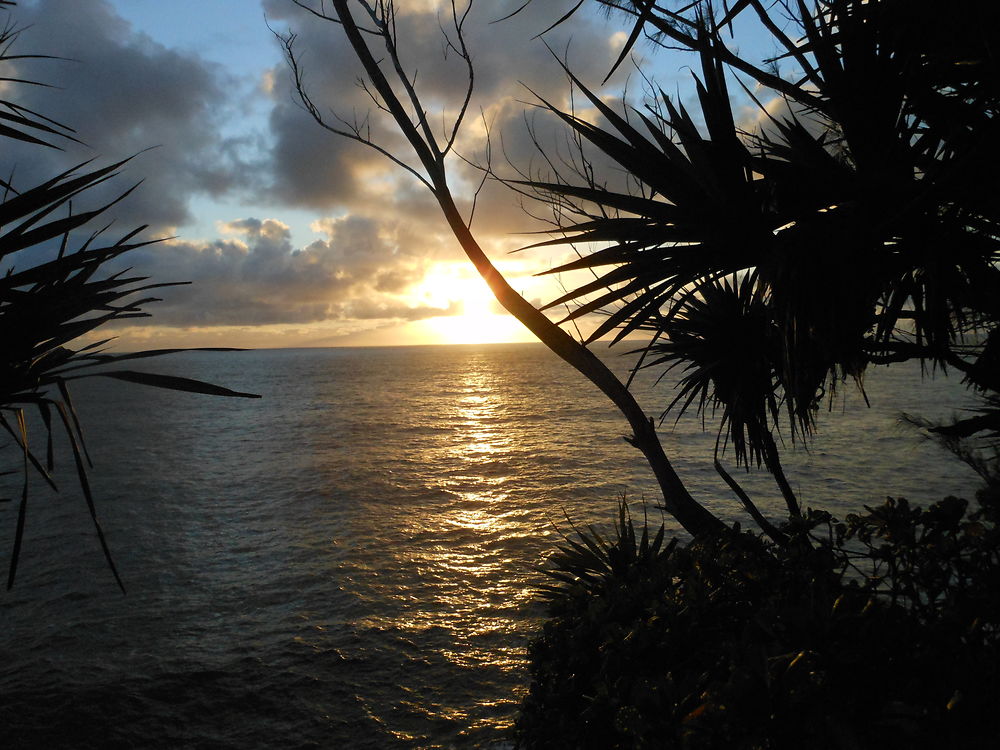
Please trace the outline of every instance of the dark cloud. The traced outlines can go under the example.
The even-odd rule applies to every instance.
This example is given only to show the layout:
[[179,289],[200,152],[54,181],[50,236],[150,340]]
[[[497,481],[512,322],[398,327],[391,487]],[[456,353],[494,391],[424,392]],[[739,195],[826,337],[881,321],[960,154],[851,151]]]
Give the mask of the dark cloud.
[[196,194],[219,195],[248,184],[250,169],[245,157],[253,145],[246,133],[227,137],[220,135],[226,124],[239,120],[238,93],[253,85],[198,57],[169,49],[142,33],[135,32],[104,0],[90,0],[83,9],[78,0],[46,0],[42,2],[20,2],[13,12],[13,20],[23,31],[17,43],[16,52],[55,55],[67,60],[30,60],[19,63],[18,74],[54,85],[57,89],[19,86],[14,95],[19,103],[73,127],[86,148],[63,142],[66,152],[6,148],[2,161],[5,169],[15,164],[20,185],[48,177],[59,169],[94,157],[99,165],[143,152],[126,170],[125,177],[103,191],[105,197],[142,179],[144,187],[115,209],[115,216],[129,224],[149,224],[158,229],[180,226],[190,218],[189,200]]
[[[493,125],[495,153],[499,155],[500,138],[504,138],[505,158],[524,166],[536,155],[532,140],[526,135],[523,115],[532,90],[561,106],[568,106],[570,90],[566,75],[553,55],[566,56],[576,74],[597,87],[613,63],[618,51],[611,38],[615,28],[584,12],[545,36],[547,45],[534,37],[564,14],[574,3],[569,0],[533,3],[510,19],[494,23],[524,4],[519,0],[480,3],[465,26],[475,68],[475,90],[466,127],[458,145],[459,151],[473,158],[482,154],[485,140],[477,118],[481,110]],[[286,203],[327,210],[368,206],[385,199],[384,184],[393,183],[393,192],[414,187],[428,200],[422,185],[374,151],[319,128],[297,102],[288,69],[278,68],[273,73],[273,107],[270,124],[274,141],[272,165],[275,198]],[[374,109],[367,92],[357,84],[361,71],[338,26],[315,18],[286,0],[265,0],[264,7],[275,29],[290,28],[296,35],[295,48],[304,71],[307,91],[330,126],[343,128],[345,123],[360,123],[373,140],[409,163],[413,162],[392,121]],[[447,137],[446,125],[462,103],[466,79],[465,67],[454,53],[448,54],[441,30],[441,13],[433,8],[415,11],[403,4],[396,24],[404,66],[415,73],[419,94],[442,143]],[[484,228],[494,229],[498,217],[524,219],[510,191],[494,190],[481,196]],[[455,190],[474,185],[478,175],[455,160],[456,174],[468,179]],[[395,194],[393,210],[407,211],[407,196]],[[505,224],[506,232],[521,228]]]

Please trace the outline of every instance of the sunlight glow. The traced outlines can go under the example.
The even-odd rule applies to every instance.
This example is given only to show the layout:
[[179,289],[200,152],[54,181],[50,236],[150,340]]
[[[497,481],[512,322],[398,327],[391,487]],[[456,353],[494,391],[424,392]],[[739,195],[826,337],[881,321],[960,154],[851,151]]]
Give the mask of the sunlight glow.
[[441,343],[456,344],[474,344],[503,343],[530,340],[530,335],[526,336],[524,327],[510,315],[506,314],[483,313],[474,311],[470,312],[468,306],[465,313],[459,316],[439,317],[428,320],[427,325],[437,335]]
[[465,266],[442,266],[427,277],[421,287],[424,299],[429,303],[444,308],[456,302],[461,310],[459,315],[442,316],[422,321],[429,337],[437,343],[456,344],[479,344],[530,341],[534,338],[516,319],[500,309],[486,283],[477,276],[470,276]]

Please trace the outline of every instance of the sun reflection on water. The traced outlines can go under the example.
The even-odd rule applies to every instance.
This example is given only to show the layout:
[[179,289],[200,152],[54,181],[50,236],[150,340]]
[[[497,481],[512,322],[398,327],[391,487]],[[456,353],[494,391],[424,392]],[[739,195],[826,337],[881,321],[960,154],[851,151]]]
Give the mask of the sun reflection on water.
[[[453,456],[465,462],[478,462],[487,458],[496,459],[509,452],[510,439],[501,429],[505,416],[502,402],[499,396],[493,392],[477,392],[461,397],[456,407],[456,435],[450,450]],[[480,388],[487,387],[484,383]]]
[[[500,531],[504,528],[503,519],[497,516],[495,510],[479,507],[458,507],[443,520],[447,523],[457,527],[481,531]],[[463,505],[472,506],[504,501],[508,497],[507,493],[481,493],[472,492],[463,494]]]
[[425,462],[452,468],[436,475],[431,488],[438,500],[407,514],[399,530],[412,542],[393,552],[401,570],[414,577],[414,589],[419,589],[422,598],[369,625],[415,632],[443,628],[451,634],[453,646],[439,650],[439,656],[458,666],[508,671],[524,666],[522,650],[502,646],[505,638],[522,626],[513,613],[533,596],[524,576],[511,563],[503,543],[524,534],[523,521],[510,500],[514,475],[504,464],[516,447],[509,428],[509,408],[496,374],[490,367],[470,367],[456,378],[453,407],[439,418],[444,428],[421,443],[416,456],[417,465]]
[[[502,361],[471,350],[450,368],[435,367],[427,378],[408,372],[423,385],[398,402],[392,420],[397,434],[405,436],[405,449],[391,449],[369,432],[361,431],[380,490],[358,516],[357,535],[344,544],[351,550],[337,558],[350,577],[341,577],[342,592],[355,606],[341,610],[342,623],[358,636],[356,660],[374,659],[373,643],[399,656],[378,687],[393,695],[392,714],[382,713],[386,731],[412,737],[411,727],[451,724],[461,737],[509,726],[524,681],[527,637],[538,621],[536,553],[539,537],[546,535],[535,505],[525,502],[525,465],[538,454],[526,438],[536,427],[539,402],[519,394],[510,381],[522,377],[520,370],[502,366]],[[444,675],[453,685],[428,687],[413,675]],[[465,683],[495,686],[469,699]]]

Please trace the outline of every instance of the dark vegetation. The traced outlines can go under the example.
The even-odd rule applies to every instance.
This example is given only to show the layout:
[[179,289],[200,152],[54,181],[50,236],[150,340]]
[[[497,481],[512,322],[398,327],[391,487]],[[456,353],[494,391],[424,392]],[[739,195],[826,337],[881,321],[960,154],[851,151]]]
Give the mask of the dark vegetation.
[[825,512],[811,511],[786,527],[790,542],[780,546],[745,532],[698,539],[686,546],[664,542],[663,526],[652,538],[647,527],[637,530],[624,505],[613,536],[607,540],[592,528],[568,539],[550,561],[557,584],[548,588],[549,618],[530,646],[531,685],[516,726],[521,748],[994,748],[1000,725],[995,709],[1000,688],[1000,500],[996,493],[984,497],[971,513],[967,502],[951,496],[925,510],[894,500],[838,523]]
[[[16,173],[0,178],[0,255],[4,272],[0,280],[0,425],[9,441],[5,447],[15,450],[23,479],[6,587],[14,585],[24,534],[29,494],[29,480],[32,474],[57,490],[52,474],[54,461],[53,432],[61,432],[69,442],[81,492],[88,507],[99,542],[116,581],[124,589],[100,525],[87,478],[89,459],[70,396],[69,383],[80,378],[100,376],[176,390],[230,396],[253,396],[191,379],[123,369],[121,363],[167,354],[177,350],[155,350],[116,354],[105,350],[112,337],[81,344],[79,339],[114,321],[148,316],[143,307],[157,300],[148,293],[174,283],[154,282],[126,271],[111,272],[108,267],[132,250],[157,241],[139,239],[143,226],[109,240],[110,222],[99,224],[106,213],[135,188],[126,189],[113,201],[95,204],[94,189],[115,178],[124,160],[100,168],[87,161],[33,185],[18,184]],[[67,143],[81,143],[71,128],[19,105],[14,97],[18,86],[42,86],[46,83],[25,79],[25,65],[42,56],[16,53],[13,47],[19,33],[9,15],[13,2],[1,1],[0,6],[0,81],[14,88],[0,104],[0,141],[7,144],[16,141],[40,149],[58,149]],[[45,456],[37,455],[29,440],[25,411],[36,409],[45,433]]]
[[[579,138],[621,167],[638,186],[627,194],[605,186],[583,149],[568,168],[522,182],[555,209],[557,237],[542,244],[601,243],[601,248],[551,272],[593,269],[596,278],[551,303],[579,302],[569,319],[614,306],[589,340],[613,333],[615,341],[642,329],[652,337],[643,365],[680,371],[680,390],[665,411],[678,414],[689,408],[720,412],[719,446],[731,449],[736,464],[763,466],[774,474],[792,516],[798,513],[796,500],[784,481],[776,446],[783,434],[793,441],[809,437],[820,406],[847,380],[862,385],[866,367],[912,360],[961,373],[969,387],[988,398],[1000,388],[996,354],[1000,344],[1000,272],[997,268],[1000,211],[988,172],[1000,163],[1000,65],[988,31],[1000,18],[997,7],[962,1],[942,20],[939,4],[927,2],[824,0],[820,2],[656,3],[600,2],[608,11],[632,18],[632,43],[645,34],[656,44],[681,47],[697,55],[700,73],[695,79],[700,118],[660,90],[642,109],[620,114],[574,77],[573,82],[604,119],[601,127],[547,105]],[[727,39],[743,16],[753,16],[770,34],[775,56],[761,67],[730,53]],[[756,129],[735,121],[730,100],[734,81],[761,105]],[[965,434],[999,430],[1000,417],[988,400],[990,414],[949,429]],[[766,109],[761,92],[775,98]]]
[[[597,313],[607,316],[587,340],[576,341],[515,293],[487,259],[452,195],[445,166],[471,99],[474,66],[462,32],[469,15],[453,2],[446,46],[468,70],[468,87],[450,127],[433,129],[399,54],[393,2],[291,0],[319,18],[339,25],[356,54],[376,110],[397,126],[419,165],[371,141],[367,120],[324,115],[305,88],[291,33],[282,37],[303,104],[322,127],[381,151],[432,191],[460,244],[507,309],[608,396],[625,417],[663,492],[663,506],[694,538],[686,546],[634,526],[625,505],[609,540],[591,528],[567,539],[551,561],[550,619],[530,648],[532,684],[516,729],[522,747],[854,748],[993,747],[997,737],[1000,560],[998,556],[998,449],[1000,445],[1000,201],[992,187],[1000,160],[1000,61],[995,42],[1000,6],[965,0],[944,7],[928,0],[594,0],[577,2],[556,26],[584,7],[600,7],[630,32],[616,69],[639,44],[689,52],[698,109],[693,111],[649,82],[644,106],[616,108],[563,67],[597,119],[538,102],[569,129],[570,154],[541,150],[542,171],[521,168],[515,178],[500,177],[489,162],[483,170],[551,210],[553,237],[533,246],[597,247],[552,272],[590,271],[592,278],[546,306],[575,305],[566,321]],[[928,371],[956,372],[983,403],[976,416],[925,428],[984,476],[987,486],[973,502],[949,497],[923,511],[896,499],[838,522],[825,512],[803,508],[782,472],[779,446],[809,440],[821,406],[848,382],[861,389],[867,367],[916,360]],[[680,372],[678,391],[660,417],[689,410],[720,416],[713,465],[757,526],[755,534],[727,527],[686,490],[660,446],[653,422],[586,347],[605,335],[617,342],[639,331],[649,337],[636,365]],[[784,521],[769,520],[724,465],[727,452],[741,468],[769,471],[789,513]],[[773,56],[759,61],[736,53],[743,24],[754,24],[768,36]],[[734,86],[759,109],[757,123],[738,122],[733,113]],[[614,187],[611,171],[627,175],[627,187]]]
[[[463,32],[469,13],[453,3],[446,45],[468,71],[468,86],[452,124],[439,133],[431,125],[399,53],[393,2],[291,0],[315,16],[339,25],[357,56],[376,110],[397,125],[419,166],[371,141],[367,120],[324,115],[305,89],[292,33],[282,37],[303,104],[322,127],[381,151],[432,191],[460,244],[507,309],[608,396],[625,417],[663,492],[663,506],[694,538],[686,546],[634,526],[624,506],[609,540],[591,528],[566,541],[551,561],[550,619],[530,649],[532,684],[517,727],[523,747],[859,748],[996,746],[1000,599],[998,451],[1000,447],[1000,199],[993,187],[1000,162],[1000,61],[995,38],[1000,6],[961,0],[946,7],[928,0],[594,0],[577,2],[556,26],[587,5],[624,21],[629,34],[616,69],[639,44],[689,52],[697,111],[649,82],[644,106],[615,108],[563,67],[598,119],[538,102],[569,129],[570,154],[541,151],[543,169],[500,177],[489,162],[483,171],[551,210],[553,237],[533,246],[597,247],[552,272],[590,271],[592,278],[546,306],[575,305],[566,321],[597,313],[607,316],[586,341],[576,341],[515,293],[487,259],[451,193],[445,167],[471,99],[474,74]],[[956,372],[982,401],[978,413],[950,424],[922,426],[981,474],[987,485],[973,502],[948,497],[924,511],[897,499],[840,521],[803,506],[783,476],[779,446],[808,440],[822,405],[849,382],[861,389],[867,367],[917,360],[928,371]],[[713,465],[757,526],[755,534],[726,526],[687,491],[661,448],[653,425],[621,383],[585,347],[605,335],[617,342],[639,331],[649,337],[636,365],[680,372],[678,391],[660,418],[693,410],[720,417]],[[728,452],[740,467],[769,471],[789,513],[783,521],[769,520],[723,464]],[[756,24],[771,42],[772,58],[758,61],[736,53],[743,24]],[[733,113],[733,90],[759,106],[757,123],[738,122]],[[611,171],[627,175],[627,187],[614,187]]]
[[[1000,592],[998,448],[998,205],[987,174],[1000,164],[997,119],[1000,64],[988,33],[998,11],[981,3],[960,3],[943,18],[938,5],[925,2],[728,3],[727,4],[600,3],[633,19],[631,38],[690,49],[701,58],[697,92],[703,123],[665,95],[626,119],[574,80],[608,125],[605,130],[550,107],[584,140],[623,166],[641,188],[626,195],[609,190],[593,177],[584,151],[570,173],[522,183],[554,206],[559,236],[547,244],[598,240],[606,246],[564,268],[594,268],[596,280],[553,302],[583,301],[570,318],[616,303],[596,335],[649,331],[644,365],[681,371],[679,390],[666,411],[720,412],[716,465],[765,535],[732,532],[700,537],[684,548],[639,538],[624,511],[610,542],[589,529],[552,559],[551,617],[531,648],[532,684],[517,727],[523,747],[858,748],[991,747],[1000,735],[994,708],[1000,701]],[[987,481],[974,504],[950,497],[924,510],[893,500],[837,523],[821,510],[802,513],[781,471],[776,436],[807,440],[823,400],[850,379],[861,389],[867,366],[910,361],[958,373],[982,401],[981,413],[948,425],[924,425]],[[739,489],[718,458],[729,447],[737,463],[770,470],[787,504],[790,519],[776,530]],[[765,68],[733,56],[723,38],[739,14],[754,14],[771,32],[778,52]],[[731,116],[729,80],[769,87],[781,95],[783,115],[762,108],[762,128],[745,133]]]

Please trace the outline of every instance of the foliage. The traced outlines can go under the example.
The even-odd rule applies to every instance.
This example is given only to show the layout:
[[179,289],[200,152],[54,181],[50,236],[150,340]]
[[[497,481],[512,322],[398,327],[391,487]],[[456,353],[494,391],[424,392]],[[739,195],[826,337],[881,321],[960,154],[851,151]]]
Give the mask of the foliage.
[[[163,355],[178,350],[155,350],[127,353],[108,353],[101,349],[111,338],[84,345],[76,340],[114,321],[149,316],[142,307],[157,300],[147,292],[174,284],[153,282],[125,271],[109,272],[108,264],[153,241],[136,239],[145,226],[112,240],[103,238],[108,227],[87,228],[132,191],[127,189],[113,201],[74,213],[73,200],[85,199],[97,187],[114,178],[125,160],[98,169],[85,162],[29,187],[17,187],[12,179],[0,180],[0,258],[6,266],[0,282],[0,338],[4,346],[0,362],[0,426],[10,435],[20,455],[23,481],[8,577],[8,589],[14,582],[24,534],[30,471],[34,471],[54,489],[52,433],[59,429],[69,440],[81,489],[103,551],[117,582],[122,585],[98,519],[87,477],[88,458],[67,383],[85,377],[109,377],[159,387],[218,395],[253,397],[249,394],[182,377],[158,375],[113,367],[123,362]],[[59,148],[58,142],[76,141],[72,129],[7,99],[0,101],[0,137],[40,148]],[[18,32],[9,20],[0,33],[0,72],[38,56],[13,54],[11,49]],[[44,461],[30,450],[25,409],[36,409],[48,436]],[[5,74],[0,81],[22,85],[45,85]]]
[[638,534],[623,503],[615,536],[606,541],[591,529],[567,540],[551,561],[555,585],[546,588],[551,618],[530,647],[532,683],[517,724],[519,745],[526,748],[842,748],[989,747],[996,738],[995,708],[1000,692],[1000,501],[986,495],[971,514],[965,501],[950,497],[924,510],[893,500],[837,523],[826,513],[811,511],[785,530],[794,540],[781,548],[739,530],[685,547],[662,545],[662,526],[652,542],[646,525]]
[[[622,519],[611,542],[585,532],[552,559],[559,585],[548,588],[552,617],[531,647],[532,686],[518,724],[523,747],[844,748],[991,747],[998,733],[995,706],[1000,698],[1000,573],[996,454],[1000,285],[997,202],[979,188],[997,164],[998,67],[988,32],[998,20],[996,6],[962,1],[942,18],[938,4],[892,0],[794,2],[680,3],[597,0],[633,25],[619,64],[644,34],[655,44],[689,50],[700,58],[696,114],[660,90],[646,108],[620,113],[569,73],[599,118],[568,112],[542,101],[582,145],[569,169],[519,182],[554,209],[556,237],[535,246],[597,247],[552,273],[589,270],[595,277],[549,304],[577,304],[568,320],[604,310],[608,316],[591,337],[649,332],[645,365],[679,371],[679,388],[667,411],[721,411],[719,443],[732,447],[738,463],[765,465],[783,483],[773,433],[808,436],[820,401],[848,377],[860,381],[868,365],[912,360],[957,370],[984,399],[980,412],[955,424],[928,428],[991,483],[975,512],[953,497],[924,510],[893,500],[839,523],[819,511],[795,519],[795,501],[785,492],[793,520],[767,542],[747,534],[726,534],[644,555],[629,553],[638,534]],[[723,38],[738,16],[757,18],[780,52],[762,67],[738,56]],[[733,81],[762,97],[758,128],[736,122],[730,101]],[[633,182],[633,190],[610,188],[588,155],[595,151],[620,166]],[[765,532],[769,530],[746,496],[743,502]]]
[[[602,311],[608,315],[589,340],[613,333],[616,341],[643,330],[653,337],[651,366],[667,364],[688,372],[671,407],[722,407],[721,432],[740,462],[766,462],[779,425],[776,404],[783,405],[791,438],[810,433],[818,404],[845,378],[861,379],[868,365],[913,359],[958,370],[972,387],[988,395],[999,388],[1000,206],[987,186],[1000,159],[1000,73],[990,34],[1000,20],[998,5],[963,0],[943,15],[939,4],[923,0],[827,0],[787,2],[685,3],[596,0],[613,14],[630,18],[631,30],[620,64],[644,35],[656,45],[690,51],[701,61],[695,84],[699,114],[659,89],[645,108],[621,113],[566,70],[600,119],[541,103],[568,126],[581,147],[572,167],[518,182],[554,209],[556,238],[532,246],[568,245],[598,248],[550,272],[590,270],[595,276],[547,305],[577,304],[566,320]],[[726,40],[736,23],[757,23],[777,51],[771,61],[757,62],[740,56]],[[616,164],[635,182],[632,191],[609,187],[587,154],[595,151]],[[734,118],[731,91],[735,80],[760,105],[756,127]],[[734,329],[721,323],[724,315],[734,316],[748,338],[733,349]],[[991,407],[975,428],[1000,427],[999,414]]]
[[697,295],[690,295],[675,308],[668,339],[658,340],[651,345],[647,367],[665,366],[665,372],[681,368],[676,395],[663,414],[664,418],[677,404],[681,413],[693,404],[702,413],[710,403],[713,411],[721,409],[721,424],[738,462],[760,464],[766,460],[766,440],[779,417],[780,386],[775,378],[772,364],[777,353],[778,335],[765,303],[748,275],[742,279],[728,278],[706,284]]

